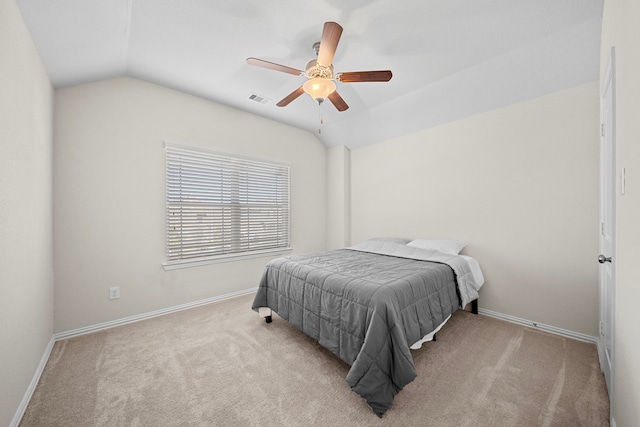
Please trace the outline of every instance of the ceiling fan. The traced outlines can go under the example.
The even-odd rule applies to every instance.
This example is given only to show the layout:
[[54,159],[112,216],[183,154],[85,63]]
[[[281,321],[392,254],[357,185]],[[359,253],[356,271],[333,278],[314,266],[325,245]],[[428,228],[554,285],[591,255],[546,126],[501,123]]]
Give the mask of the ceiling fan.
[[251,57],[246,59],[249,64],[287,73],[299,76],[305,76],[308,80],[300,87],[292,92],[280,101],[277,106],[282,107],[286,106],[302,94],[307,93],[320,105],[327,97],[338,111],[346,111],[349,107],[336,90],[335,80],[345,83],[362,82],[388,82],[392,77],[391,70],[349,72],[335,73],[332,63],[335,52],[343,30],[341,26],[334,22],[326,22],[324,26],[321,41],[314,44],[313,49],[318,59],[311,60],[306,66],[304,71],[286,66]]

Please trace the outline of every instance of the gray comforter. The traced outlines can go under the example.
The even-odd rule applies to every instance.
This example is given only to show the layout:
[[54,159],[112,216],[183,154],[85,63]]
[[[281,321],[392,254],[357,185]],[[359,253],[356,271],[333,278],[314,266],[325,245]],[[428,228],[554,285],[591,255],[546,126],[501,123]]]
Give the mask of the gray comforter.
[[317,254],[279,258],[270,262],[265,268],[252,308],[268,307],[338,356],[352,367],[346,379],[351,388],[365,399],[378,416],[382,416],[391,405],[396,394],[416,376],[409,346],[431,332],[461,305],[454,272],[465,276],[464,271],[444,264],[376,253],[380,248],[362,247],[358,250],[343,249]]

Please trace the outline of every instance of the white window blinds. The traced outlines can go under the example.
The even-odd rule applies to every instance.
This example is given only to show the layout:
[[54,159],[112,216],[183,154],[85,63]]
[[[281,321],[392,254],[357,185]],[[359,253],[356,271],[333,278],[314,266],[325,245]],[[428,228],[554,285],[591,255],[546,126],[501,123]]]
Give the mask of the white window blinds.
[[166,206],[167,264],[227,257],[232,254],[253,253],[289,247],[290,214],[289,197],[289,166],[215,153],[208,151],[166,143]]

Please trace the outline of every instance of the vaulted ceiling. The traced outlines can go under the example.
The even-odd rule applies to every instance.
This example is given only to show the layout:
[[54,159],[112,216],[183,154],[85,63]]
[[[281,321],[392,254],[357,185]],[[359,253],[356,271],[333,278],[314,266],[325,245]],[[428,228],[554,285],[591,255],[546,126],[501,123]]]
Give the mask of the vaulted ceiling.
[[[355,148],[598,80],[599,74],[599,49],[603,0],[317,0],[311,3],[294,0],[16,0],[54,86],[58,88],[126,75],[155,83],[314,132],[326,146],[344,145]],[[388,83],[337,83],[339,93],[351,108],[339,113],[328,101],[320,106],[304,94],[286,107],[276,107],[276,103],[305,82],[303,77],[248,65],[245,58],[254,57],[303,70],[309,60],[316,58],[311,46],[320,39],[325,21],[337,21],[344,29],[333,62],[336,71],[393,70],[393,78]],[[262,103],[250,99],[254,93],[268,102]],[[320,115],[324,121],[319,135]]]

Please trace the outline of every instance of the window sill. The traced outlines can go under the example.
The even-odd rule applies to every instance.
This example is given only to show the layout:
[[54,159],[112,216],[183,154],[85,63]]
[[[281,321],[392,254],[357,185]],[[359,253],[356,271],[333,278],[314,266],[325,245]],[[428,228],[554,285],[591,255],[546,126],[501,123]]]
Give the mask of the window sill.
[[163,269],[167,271],[179,269],[206,265],[229,262],[261,257],[286,254],[292,252],[292,248],[275,249],[224,255],[208,258],[202,258],[190,260],[184,260],[167,262],[163,263]]

